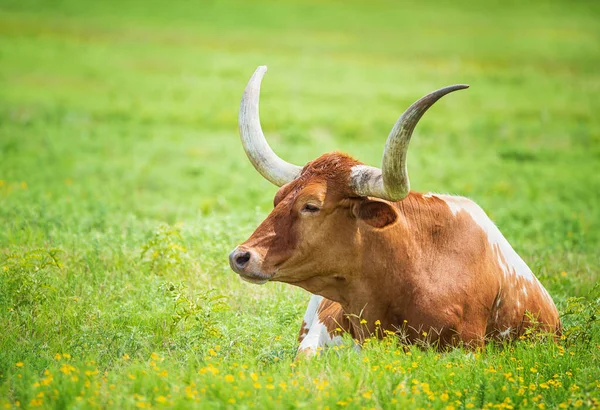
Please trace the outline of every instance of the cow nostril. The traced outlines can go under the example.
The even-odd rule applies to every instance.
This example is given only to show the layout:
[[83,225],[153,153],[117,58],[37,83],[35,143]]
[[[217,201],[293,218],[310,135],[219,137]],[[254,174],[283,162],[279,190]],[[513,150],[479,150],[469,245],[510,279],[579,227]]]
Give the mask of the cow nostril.
[[244,268],[248,263],[249,262],[251,257],[251,253],[247,251],[248,252],[239,253],[239,254],[235,256],[234,261],[235,259],[235,264],[240,268]]

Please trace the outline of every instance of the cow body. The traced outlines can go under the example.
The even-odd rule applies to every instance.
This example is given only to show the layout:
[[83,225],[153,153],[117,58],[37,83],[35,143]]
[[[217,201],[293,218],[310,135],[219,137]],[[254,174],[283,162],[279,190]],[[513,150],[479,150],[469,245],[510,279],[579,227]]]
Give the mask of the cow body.
[[[561,326],[557,310],[547,291],[479,206],[467,198],[433,194],[410,194],[412,206],[401,206],[413,223],[421,226],[421,232],[426,236],[419,241],[424,245],[414,252],[420,260],[430,261],[413,274],[415,280],[405,281],[406,271],[399,271],[400,281],[390,281],[392,296],[389,301],[382,301],[384,285],[378,290],[371,301],[384,306],[369,310],[367,301],[362,310],[359,304],[344,308],[341,304],[312,294],[299,335],[299,353],[312,354],[326,346],[339,343],[341,332],[347,331],[357,340],[377,332],[376,320],[382,323],[381,329],[390,329],[395,333],[401,333],[405,341],[425,340],[443,347],[460,343],[477,346],[490,339],[513,339],[522,334],[530,326],[539,322],[546,331],[559,333]],[[435,220],[423,225],[423,213],[431,214]],[[458,257],[470,246],[469,257]],[[422,258],[423,254],[431,252],[438,257]],[[456,226],[463,226],[463,234],[457,233]],[[444,227],[453,233],[449,236],[443,232]],[[439,218],[443,213],[445,222],[441,223]],[[357,317],[352,324],[351,317]],[[367,323],[359,323],[363,318]]]
[[266,67],[259,67],[246,88],[240,110],[240,132],[246,153],[257,170],[266,178],[280,187],[274,199],[274,209],[249,238],[230,254],[230,266],[244,280],[258,284],[277,281],[299,286],[313,294],[299,336],[301,352],[310,353],[327,344],[338,343],[341,332],[348,332],[358,342],[371,335],[398,334],[407,342],[426,342],[442,347],[459,345],[479,346],[489,339],[513,339],[534,325],[546,331],[559,333],[561,326],[557,310],[550,296],[528,267],[480,207],[467,198],[434,194],[421,194],[410,191],[406,163],[406,153],[413,129],[425,111],[443,95],[468,87],[464,85],[449,86],[426,95],[408,108],[393,128],[386,143],[381,169],[367,166],[345,154],[335,152],[323,155],[301,167],[286,162],[275,155],[266,142],[258,118],[258,89]]
[[[300,350],[313,352],[318,348],[337,340],[339,329],[346,331],[359,341],[377,331],[402,332],[408,341],[426,340],[441,347],[456,344],[481,345],[488,338],[515,338],[532,325],[529,314],[548,331],[559,331],[560,325],[557,309],[547,292],[531,271],[480,207],[467,198],[444,195],[410,193],[403,201],[393,202],[349,197],[349,203],[345,203],[344,180],[359,163],[342,153],[327,154],[308,164],[298,179],[282,187],[276,195],[274,211],[240,248],[260,253],[261,271],[268,271],[277,265],[277,270],[267,279],[291,283],[322,296],[323,300],[311,298],[305,321],[300,334]],[[300,230],[296,223],[307,221],[293,216],[298,203],[315,198],[320,198],[321,214],[331,221]],[[366,215],[355,217],[356,207],[366,208]],[[367,208],[379,204],[385,208],[372,210]]]

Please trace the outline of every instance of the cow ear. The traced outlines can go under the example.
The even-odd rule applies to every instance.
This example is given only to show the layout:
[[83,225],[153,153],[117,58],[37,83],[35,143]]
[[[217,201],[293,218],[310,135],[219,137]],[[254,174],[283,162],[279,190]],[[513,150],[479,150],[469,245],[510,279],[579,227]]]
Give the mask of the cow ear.
[[393,206],[386,202],[374,200],[361,200],[354,208],[354,213],[355,217],[376,228],[383,228],[392,224],[397,220],[398,216],[397,212],[393,207]]

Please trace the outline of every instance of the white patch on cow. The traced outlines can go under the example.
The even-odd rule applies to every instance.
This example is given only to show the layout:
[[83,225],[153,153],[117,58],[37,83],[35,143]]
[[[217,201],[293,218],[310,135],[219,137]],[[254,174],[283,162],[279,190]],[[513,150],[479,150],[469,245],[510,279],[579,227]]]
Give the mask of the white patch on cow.
[[302,340],[298,348],[298,352],[302,352],[308,355],[313,355],[317,353],[319,349],[328,346],[341,344],[342,340],[341,336],[336,336],[332,339],[326,327],[321,321],[318,316],[318,309],[324,297],[317,295],[312,295],[307,308],[304,318],[308,332]]
[[312,295],[310,299],[303,319],[306,324],[306,328],[309,330],[313,322],[318,316],[317,312],[320,305],[324,297],[317,295]]
[[319,351],[319,348],[325,348],[326,346],[337,345],[341,344],[342,340],[341,336],[336,336],[331,338],[326,326],[317,319],[310,328],[308,333],[299,345],[298,352],[302,351],[309,355],[313,355]]
[[525,285],[524,284],[522,288],[522,292],[526,297],[528,294],[527,289]]
[[535,277],[527,265],[515,251],[499,230],[480,207],[472,201],[467,198],[447,195],[435,195],[440,199],[444,200],[451,210],[454,215],[462,211],[467,212],[471,217],[484,231],[492,248],[497,253],[497,260],[505,275],[514,274],[530,282],[536,281]]
[[511,327],[508,327],[505,331],[499,332],[499,336],[501,337],[505,337],[509,336],[509,335],[511,331]]

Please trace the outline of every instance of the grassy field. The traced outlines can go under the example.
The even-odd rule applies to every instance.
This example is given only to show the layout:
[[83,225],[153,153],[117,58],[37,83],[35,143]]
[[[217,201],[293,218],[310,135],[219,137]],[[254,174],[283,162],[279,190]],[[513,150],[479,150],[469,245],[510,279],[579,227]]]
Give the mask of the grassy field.
[[[116,2],[0,0],[0,405],[9,408],[296,408],[515,408],[600,407],[600,182],[600,3],[591,1],[559,2],[470,2],[294,1]],[[398,346],[394,340],[369,341],[359,355],[346,344],[309,361],[295,362],[296,337],[309,296],[302,290],[279,284],[253,286],[241,281],[228,267],[227,256],[269,212],[276,189],[256,173],[246,158],[237,135],[237,111],[244,86],[257,65],[268,64],[261,102],[262,123],[274,150],[298,165],[332,149],[345,151],[371,165],[379,165],[385,137],[401,112],[421,95],[448,84],[470,83],[471,89],[446,98],[426,114],[414,137],[409,158],[413,190],[465,194],[481,204],[551,293],[563,316],[565,335],[558,345],[543,339],[528,339],[509,346],[490,346],[481,351],[442,353]]]

